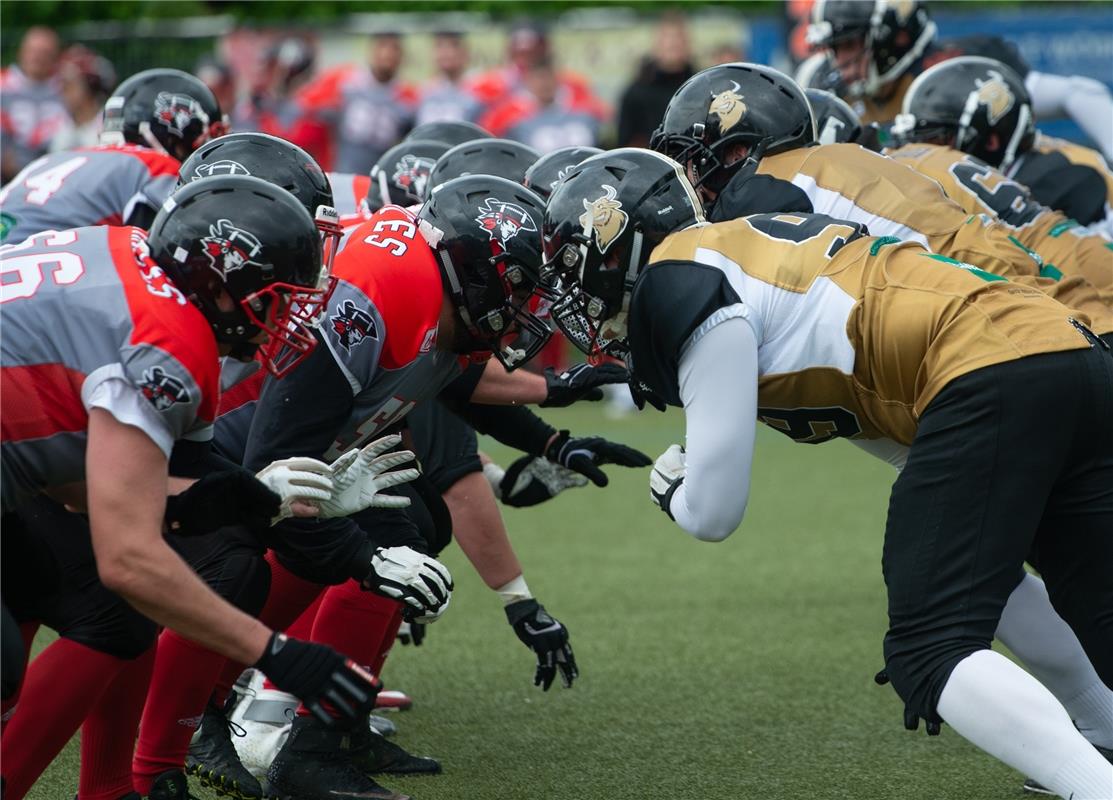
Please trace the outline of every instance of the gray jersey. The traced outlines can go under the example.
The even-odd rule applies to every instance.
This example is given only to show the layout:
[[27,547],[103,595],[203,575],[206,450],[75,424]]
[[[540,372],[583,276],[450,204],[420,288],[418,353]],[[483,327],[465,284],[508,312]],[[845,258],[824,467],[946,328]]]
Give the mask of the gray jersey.
[[125,225],[140,206],[147,208],[152,216],[176,187],[179,162],[172,157],[148,148],[131,145],[101,146],[56,152],[36,160],[19,173],[0,193],[0,209],[5,223],[0,234],[0,241],[15,243],[41,231],[58,230],[95,225]]
[[524,143],[543,154],[560,148],[574,146],[595,146],[598,141],[600,126],[599,118],[586,110],[564,109],[553,104],[533,113],[507,128],[504,137]]
[[4,278],[0,293],[0,320],[4,333],[0,348],[0,444],[3,506],[9,509],[19,494],[82,480],[85,473],[85,446],[89,409],[102,407],[122,422],[139,427],[168,455],[175,438],[207,438],[215,414],[219,375],[216,345],[207,321],[147,256],[144,231],[136,228],[103,226],[49,232],[0,249],[0,268]]

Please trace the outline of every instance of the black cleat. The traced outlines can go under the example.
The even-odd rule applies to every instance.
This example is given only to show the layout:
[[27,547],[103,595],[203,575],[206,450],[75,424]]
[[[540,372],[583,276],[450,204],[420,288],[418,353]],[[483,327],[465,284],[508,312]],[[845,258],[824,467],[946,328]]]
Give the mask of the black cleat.
[[[299,716],[293,722],[288,739],[268,769],[269,794],[280,800],[411,800],[407,796],[399,794],[380,785],[361,770],[353,761],[352,734],[354,729],[329,729],[313,717]],[[366,718],[360,718],[356,727],[370,735]]]
[[148,796],[148,800],[200,800],[188,792],[188,782],[184,773],[179,770],[171,770],[160,774],[155,780]]
[[420,775],[436,775],[442,772],[441,764],[433,758],[414,756],[398,745],[375,733],[366,726],[359,726],[351,742],[353,762],[367,774]]
[[[204,712],[200,728],[189,748],[186,763],[186,772],[197,777],[202,785],[219,795],[241,800],[260,800],[265,796],[259,782],[242,764],[231,738],[235,726],[220,709],[210,703]],[[241,728],[236,735],[244,735]]]

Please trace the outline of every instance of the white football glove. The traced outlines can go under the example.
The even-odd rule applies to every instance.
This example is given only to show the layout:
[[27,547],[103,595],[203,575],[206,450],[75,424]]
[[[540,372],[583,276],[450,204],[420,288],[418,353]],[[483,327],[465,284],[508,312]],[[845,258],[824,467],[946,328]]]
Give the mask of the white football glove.
[[449,571],[443,564],[408,547],[377,548],[373,554],[371,573],[362,581],[365,588],[407,604],[406,619],[427,624],[437,620],[448,607],[454,585]]
[[670,518],[675,519],[670,508],[672,498],[676,491],[683,481],[686,471],[686,465],[685,452],[679,444],[672,444],[662,455],[657,458],[650,476],[650,492],[651,500],[661,508]]
[[321,517],[345,517],[369,507],[380,508],[403,508],[410,505],[410,498],[379,493],[383,490],[415,479],[420,474],[418,469],[412,468],[390,471],[394,467],[415,460],[413,451],[406,450],[380,455],[401,443],[401,436],[394,434],[373,441],[360,450],[352,450],[336,459],[329,467],[333,485],[333,492],[329,498],[318,503]]
[[334,487],[330,466],[315,459],[304,457],[294,457],[273,462],[257,473],[255,477],[283,499],[279,515],[272,520],[271,525],[292,515],[291,506],[295,501],[317,506],[332,497]]

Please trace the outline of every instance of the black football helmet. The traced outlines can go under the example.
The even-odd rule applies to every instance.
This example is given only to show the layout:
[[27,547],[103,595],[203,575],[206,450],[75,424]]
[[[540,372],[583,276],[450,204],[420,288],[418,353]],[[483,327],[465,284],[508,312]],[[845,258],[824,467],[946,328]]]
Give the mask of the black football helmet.
[[440,185],[455,178],[468,175],[494,175],[521,184],[528,169],[539,157],[539,153],[531,147],[515,141],[504,139],[482,139],[454,146],[439,158],[429,176],[426,187],[426,198]]
[[[763,156],[813,144],[816,136],[811,110],[803,91],[790,77],[770,67],[747,63],[730,63],[705,69],[685,82],[670,100],[662,122],[650,140],[653,149],[670,157],[689,170],[688,176],[697,188],[702,186],[717,193],[723,191],[732,176],[747,163],[757,163]],[[749,148],[746,156],[728,165],[727,152],[737,144]]]
[[525,173],[523,184],[547,200],[560,181],[576,165],[588,158],[604,152],[601,148],[582,146],[568,146],[549,152],[538,159]]
[[[321,239],[312,218],[301,203],[287,191],[253,176],[215,176],[190,183],[177,190],[164,204],[152,224],[147,241],[151,256],[176,286],[207,318],[218,342],[231,345],[236,356],[244,359],[256,351],[251,340],[264,331],[268,340],[259,347],[264,365],[280,378],[311,352],[316,342],[312,332],[326,306],[334,283],[323,266]],[[231,310],[222,309],[218,301],[225,291],[235,303]]]
[[202,145],[180,166],[178,187],[200,179],[223,175],[251,175],[287,190],[299,201],[315,221],[322,236],[323,262],[329,273],[343,233],[336,210],[329,180],[318,164],[306,151],[289,141],[260,132],[244,132],[226,135]]
[[451,147],[468,142],[480,139],[496,138],[490,132],[472,122],[447,120],[423,123],[417,126],[410,131],[404,139],[409,140],[429,140],[441,142]]
[[679,164],[658,153],[640,148],[621,148],[592,157],[575,166],[553,192],[546,206],[542,228],[545,261],[542,271],[543,288],[552,299],[551,315],[559,328],[581,350],[590,355],[626,356],[625,318],[632,286],[654,247],[672,232],[705,222],[701,202]]
[[372,168],[370,174],[371,183],[366,201],[369,210],[375,211],[389,204],[406,207],[422,202],[426,194],[426,185],[431,171],[437,160],[450,149],[450,145],[440,141],[407,138],[384,153]]
[[1031,148],[1035,136],[1031,100],[1023,80],[1010,68],[1001,62],[978,56],[963,56],[944,61],[923,72],[910,86],[903,99],[902,113],[897,116],[892,131],[899,141],[940,141],[1003,170],[1008,168],[1016,158]]
[[935,38],[937,30],[926,9],[918,0],[817,0],[813,8],[812,19],[806,38],[811,46],[831,51],[834,62],[833,48],[842,43],[857,40],[863,44],[861,57],[866,60],[865,78],[845,84],[847,97],[873,96],[884,86],[900,77],[912,67]]
[[843,143],[857,141],[862,131],[861,121],[858,116],[848,104],[831,92],[825,90],[809,88],[804,91],[812,108],[818,134],[817,139],[819,144]]
[[[534,312],[541,302],[537,293],[541,261],[540,227],[545,203],[531,191],[509,180],[489,175],[471,175],[445,182],[424,204],[418,216],[420,229],[437,256],[443,282],[477,351],[490,352],[510,371],[536,355],[552,335],[550,329]],[[516,338],[504,346],[503,340],[516,332]]]
[[183,160],[207,141],[227,133],[228,123],[213,93],[197,77],[178,70],[159,68],[142,71],[132,76],[119,85],[105,103],[101,139],[102,144],[135,144],[147,146]]

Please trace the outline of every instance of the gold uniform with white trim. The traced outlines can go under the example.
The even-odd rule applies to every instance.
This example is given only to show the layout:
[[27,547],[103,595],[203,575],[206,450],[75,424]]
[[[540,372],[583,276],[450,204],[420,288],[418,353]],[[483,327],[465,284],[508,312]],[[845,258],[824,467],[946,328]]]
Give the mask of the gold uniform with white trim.
[[1064,285],[1040,274],[1044,264],[1042,257],[1016,240],[1009,228],[979,214],[970,214],[949,198],[936,181],[897,161],[853,144],[827,144],[763,157],[758,166],[757,175],[767,175],[791,183],[807,195],[814,212],[865,224],[872,235],[886,235],[920,242],[930,250],[977,266],[986,271],[1038,288],[1075,309],[1086,324],[1090,324],[1090,313],[1106,314],[1107,309],[1096,296],[1085,297],[1078,280]]
[[[1044,274],[1056,270],[1085,278],[1093,287],[1106,309],[1113,309],[1113,244],[1100,235],[1091,233],[1063,214],[1036,202],[1023,185],[1011,180],[998,170],[972,156],[946,146],[917,143],[886,151],[885,155],[907,165],[938,182],[950,198],[972,214],[989,214],[1012,230],[1019,241],[1046,259]],[[1068,284],[1052,295],[1068,306],[1084,309],[1092,318],[1094,330],[1100,334],[1113,331],[1113,310],[1102,311],[1094,306],[1090,289]]]
[[950,382],[977,369],[1031,355],[1084,348],[1091,345],[1071,321],[1071,311],[1039,291],[930,252],[915,243],[865,236],[861,227],[820,215],[763,214],[674,233],[657,247],[636,282],[631,299],[629,327],[632,367],[636,376],[674,403],[678,401],[677,369],[684,347],[711,323],[736,316],[747,319],[756,333],[759,368],[758,404],[760,420],[802,442],[815,443],[836,437],[885,438],[910,445],[920,416],[936,394]]

